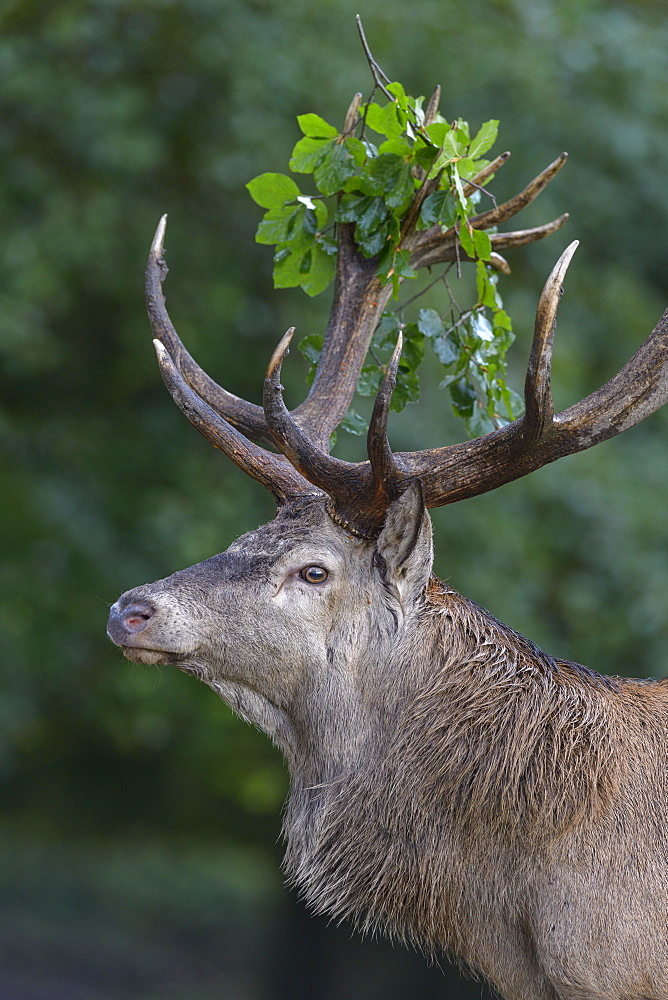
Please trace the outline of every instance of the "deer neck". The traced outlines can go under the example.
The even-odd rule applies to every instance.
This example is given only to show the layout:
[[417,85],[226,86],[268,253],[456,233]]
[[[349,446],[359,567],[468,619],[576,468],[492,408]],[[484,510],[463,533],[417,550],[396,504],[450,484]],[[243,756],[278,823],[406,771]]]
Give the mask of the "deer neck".
[[[352,917],[367,927],[412,928],[416,940],[429,944],[425,926],[438,927],[441,942],[466,922],[474,869],[487,870],[492,881],[502,853],[509,859],[503,870],[512,871],[514,852],[527,843],[537,850],[568,829],[604,811],[614,794],[616,776],[605,710],[612,682],[573,664],[555,661],[458,594],[442,587],[432,593],[414,628],[409,628],[385,677],[385,715],[371,720],[349,764],[317,784],[295,783],[285,819],[287,870],[316,908],[334,915]],[[423,923],[413,923],[415,913],[424,915]],[[499,886],[500,897],[511,888]]]

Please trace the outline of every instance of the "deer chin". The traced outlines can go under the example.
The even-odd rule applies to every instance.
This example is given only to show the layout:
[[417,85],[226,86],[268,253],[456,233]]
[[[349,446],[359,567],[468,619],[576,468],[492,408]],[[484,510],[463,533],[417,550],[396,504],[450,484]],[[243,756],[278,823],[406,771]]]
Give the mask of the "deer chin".
[[152,665],[159,664],[168,664],[174,662],[176,654],[161,650],[134,646],[123,645],[121,648],[125,657],[132,662]]

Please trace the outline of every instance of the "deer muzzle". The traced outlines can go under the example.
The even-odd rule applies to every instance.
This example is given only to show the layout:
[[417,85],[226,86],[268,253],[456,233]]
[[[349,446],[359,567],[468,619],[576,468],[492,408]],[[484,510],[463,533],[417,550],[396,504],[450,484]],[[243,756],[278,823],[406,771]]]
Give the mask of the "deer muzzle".
[[124,655],[134,662],[153,664],[166,661],[170,656],[164,651],[151,647],[149,636],[144,633],[155,614],[155,608],[149,602],[135,601],[128,602],[122,597],[111,607],[107,627],[107,633],[110,639],[123,650]]

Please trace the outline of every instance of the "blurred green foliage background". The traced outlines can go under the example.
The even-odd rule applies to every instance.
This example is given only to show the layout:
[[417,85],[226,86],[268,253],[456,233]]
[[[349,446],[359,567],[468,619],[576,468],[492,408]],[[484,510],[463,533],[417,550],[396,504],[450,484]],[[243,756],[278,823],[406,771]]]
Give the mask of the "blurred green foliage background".
[[[498,198],[509,197],[565,148],[571,162],[514,228],[535,225],[568,210],[572,220],[555,237],[508,255],[514,275],[502,283],[505,303],[515,322],[514,386],[521,386],[537,294],[558,253],[574,238],[582,240],[562,301],[555,366],[556,397],[560,409],[596,388],[620,367],[651,330],[667,302],[668,24],[661,0],[434,0],[313,3],[300,0],[5,0],[0,10],[0,323],[1,404],[0,723],[0,995],[26,999],[170,1000],[447,996],[480,996],[480,987],[445,983],[417,957],[398,958],[379,945],[367,951],[305,916],[280,888],[279,811],[286,787],[284,767],[267,740],[235,719],[211,692],[179,673],[128,664],[104,637],[107,609],[121,591],[207,557],[273,514],[271,500],[198,437],[169,400],[157,373],[142,302],[143,263],[159,215],[169,211],[167,296],[178,330],[201,364],[232,391],[258,402],[265,362],[287,325],[304,335],[323,331],[329,302],[271,288],[271,252],[252,240],[260,214],[243,185],[264,170],[284,171],[298,132],[294,116],[311,110],[340,123],[354,91],[370,92],[370,80],[353,21],[359,9],[377,60],[414,95],[443,86],[443,113],[472,122],[501,118],[500,143],[514,154],[493,185]],[[667,674],[668,411],[620,437],[485,497],[435,512],[438,574],[553,653],[611,673]],[[432,372],[425,375],[422,402],[393,420],[392,438],[397,450],[461,438]],[[303,395],[305,367],[292,357],[285,376],[292,405]],[[361,443],[349,438],[343,452],[360,456]]]

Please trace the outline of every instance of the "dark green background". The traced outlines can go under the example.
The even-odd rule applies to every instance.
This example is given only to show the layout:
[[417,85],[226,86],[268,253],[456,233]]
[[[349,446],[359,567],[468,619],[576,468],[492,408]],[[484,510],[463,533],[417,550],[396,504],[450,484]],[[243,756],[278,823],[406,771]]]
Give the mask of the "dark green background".
[[[360,10],[376,57],[414,95],[443,84],[443,113],[472,122],[501,118],[499,150],[514,152],[494,184],[498,197],[508,197],[565,148],[572,159],[539,201],[516,220],[521,229],[570,210],[571,222],[551,240],[509,255],[514,276],[504,281],[504,298],[519,335],[513,354],[515,389],[521,386],[535,303],[551,264],[570,239],[581,239],[561,307],[555,375],[559,408],[590,392],[616,371],[647,335],[668,301],[668,87],[665,82],[668,29],[663,2],[579,0],[412,0],[229,2],[225,0],[6,0],[0,11],[0,259],[1,468],[0,665],[0,996],[25,1000],[268,1000],[303,997],[339,1000],[480,996],[481,986],[447,981],[410,953],[349,941],[349,933],[310,919],[280,885],[279,812],[287,781],[282,763],[265,738],[236,720],[211,692],[173,671],[129,665],[104,637],[107,608],[122,590],[200,560],[272,515],[271,499],[204,443],[172,405],[158,377],[142,302],[143,263],[159,215],[168,211],[169,306],[178,329],[201,363],[230,390],[258,402],[264,364],[287,325],[303,334],[322,332],[329,303],[271,287],[271,250],[253,243],[259,213],[243,185],[262,170],[283,170],[298,133],[294,116],[311,110],[339,123],[355,90],[369,91],[369,73],[356,36],[354,14]],[[553,653],[614,673],[666,675],[668,412],[616,439],[485,497],[435,512],[438,573]],[[393,420],[392,437],[397,449],[447,442],[462,434],[428,372],[422,402]],[[304,394],[304,368],[292,355],[286,374],[289,403]],[[358,440],[341,445],[361,458]]]

